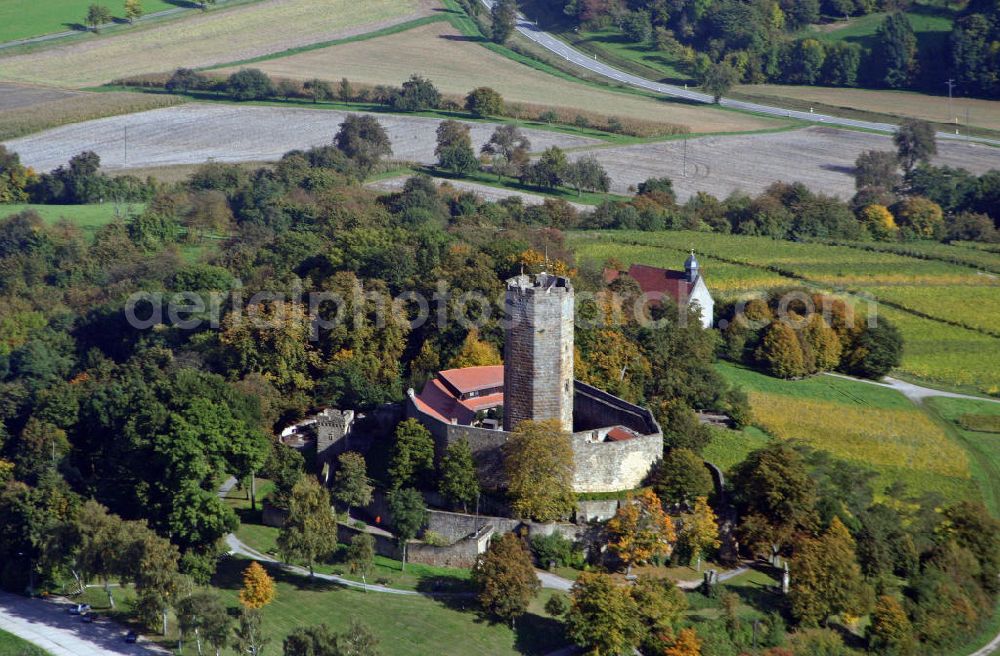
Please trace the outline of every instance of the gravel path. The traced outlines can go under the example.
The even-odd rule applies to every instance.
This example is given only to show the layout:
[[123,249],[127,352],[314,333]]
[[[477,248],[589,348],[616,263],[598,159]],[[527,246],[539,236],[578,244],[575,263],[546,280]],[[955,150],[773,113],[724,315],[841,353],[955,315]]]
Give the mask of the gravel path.
[[986,402],[1000,403],[1000,399],[950,392],[921,386],[891,377],[884,377],[882,382],[858,378],[825,371],[825,375],[888,388],[895,389],[915,403],[921,403],[924,399],[932,397],[942,397],[963,399]]
[[168,654],[169,652],[155,645],[138,643],[129,645],[123,641],[126,629],[106,619],[86,625],[79,616],[68,614],[69,601],[51,601],[27,598],[7,593],[0,592],[0,629],[17,636],[45,650],[53,656],[83,656]]

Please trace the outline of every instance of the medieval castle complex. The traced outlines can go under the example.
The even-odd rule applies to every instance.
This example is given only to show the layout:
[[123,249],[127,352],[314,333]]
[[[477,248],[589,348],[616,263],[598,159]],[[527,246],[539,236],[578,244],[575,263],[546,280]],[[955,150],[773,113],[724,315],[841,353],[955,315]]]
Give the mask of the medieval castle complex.
[[565,432],[571,432],[576,470],[574,485],[577,492],[609,492],[637,488],[663,453],[662,432],[651,412],[573,378],[575,293],[569,279],[544,273],[536,276],[522,275],[507,280],[505,300],[508,319],[505,336],[505,365],[443,370],[418,393],[411,389],[408,393],[407,414],[424,424],[434,436],[439,453],[454,441],[466,439],[471,447],[485,485],[502,484],[502,446],[514,428],[523,420],[557,420]]

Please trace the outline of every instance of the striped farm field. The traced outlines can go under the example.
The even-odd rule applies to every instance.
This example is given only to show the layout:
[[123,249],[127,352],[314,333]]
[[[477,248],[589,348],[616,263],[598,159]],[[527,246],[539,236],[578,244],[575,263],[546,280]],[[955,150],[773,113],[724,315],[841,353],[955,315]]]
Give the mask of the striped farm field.
[[[569,241],[580,263],[599,265],[613,257],[624,264],[639,263],[677,269],[690,247],[699,253],[706,280],[718,299],[724,300],[776,287],[807,284],[823,289],[869,295],[886,303],[877,305],[879,314],[892,320],[901,330],[905,340],[904,357],[898,373],[937,384],[964,387],[988,393],[1000,393],[1000,339],[991,333],[1000,333],[1000,283],[997,276],[976,268],[943,261],[863,249],[814,243],[797,243],[761,238],[686,231],[641,232],[637,231],[570,232]],[[1000,265],[1000,255],[955,246],[956,251],[968,251],[984,263]],[[858,295],[868,309],[873,302]]]
[[375,30],[429,13],[434,4],[431,0],[264,0],[257,3],[190,15],[180,19],[136,27],[125,32],[92,38],[25,54],[0,57],[0,80],[44,84],[76,88],[98,85],[124,76],[167,71],[180,67],[192,68],[255,57]]
[[971,470],[968,454],[958,442],[925,412],[896,391],[866,383],[820,376],[801,381],[783,381],[737,366],[723,364],[718,367],[723,375],[747,390],[753,414],[753,424],[774,437],[799,441],[843,459],[871,467],[879,473],[875,492],[880,492],[893,483],[902,482],[912,491],[936,491],[949,500],[976,498],[979,494]]
[[544,72],[514,61],[481,45],[473,38],[463,35],[448,22],[435,22],[394,34],[304,52],[252,64],[271,75],[302,80],[318,78],[336,81],[343,78],[370,84],[398,85],[414,72],[428,78],[444,93],[464,94],[478,86],[488,86],[500,92],[507,102],[534,103],[620,117],[685,125],[693,132],[737,132],[782,127],[786,122],[704,107],[694,107],[611,90],[576,82]]

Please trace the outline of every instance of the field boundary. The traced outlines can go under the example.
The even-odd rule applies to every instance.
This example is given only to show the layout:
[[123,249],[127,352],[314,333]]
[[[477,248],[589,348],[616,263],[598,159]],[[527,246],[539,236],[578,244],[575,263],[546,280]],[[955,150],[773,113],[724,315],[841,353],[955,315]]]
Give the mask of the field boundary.
[[[938,255],[906,249],[906,243],[901,244],[900,250],[893,249],[889,244],[882,246],[877,242],[871,243],[864,243],[840,240],[815,240],[813,243],[851,248],[868,252],[885,253],[922,260],[943,262],[949,264],[970,268],[980,271],[984,271],[1000,275],[1000,266],[981,265],[957,258],[951,258],[944,255]],[[965,249],[975,252],[980,249]]]
[[202,67],[194,69],[200,71],[209,71],[223,68],[243,66],[295,55],[315,50],[392,35],[403,32],[432,23],[449,21],[448,17],[443,15],[433,15],[407,21],[369,32],[343,38],[314,43],[260,56]]

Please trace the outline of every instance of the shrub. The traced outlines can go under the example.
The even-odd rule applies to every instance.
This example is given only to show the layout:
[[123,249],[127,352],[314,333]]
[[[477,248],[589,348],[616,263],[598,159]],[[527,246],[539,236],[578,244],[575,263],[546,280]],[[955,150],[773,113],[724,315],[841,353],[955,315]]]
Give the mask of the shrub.
[[530,541],[530,548],[539,565],[547,568],[550,562],[555,562],[556,566],[581,568],[584,560],[583,553],[576,546],[574,542],[557,533],[546,536],[535,536]]
[[267,75],[258,69],[243,69],[229,76],[226,85],[227,92],[233,99],[242,101],[249,100],[259,100],[264,99],[274,94],[274,89],[270,79]]

